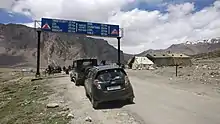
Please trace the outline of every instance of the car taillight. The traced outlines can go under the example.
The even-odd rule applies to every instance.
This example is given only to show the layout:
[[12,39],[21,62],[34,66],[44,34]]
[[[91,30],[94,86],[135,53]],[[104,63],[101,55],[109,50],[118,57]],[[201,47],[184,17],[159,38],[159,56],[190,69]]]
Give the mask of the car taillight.
[[125,83],[127,86],[130,82],[129,78],[127,77],[129,76],[125,76]]
[[95,80],[94,83],[97,88],[97,89],[101,89],[101,85],[99,84],[102,83],[98,80]]

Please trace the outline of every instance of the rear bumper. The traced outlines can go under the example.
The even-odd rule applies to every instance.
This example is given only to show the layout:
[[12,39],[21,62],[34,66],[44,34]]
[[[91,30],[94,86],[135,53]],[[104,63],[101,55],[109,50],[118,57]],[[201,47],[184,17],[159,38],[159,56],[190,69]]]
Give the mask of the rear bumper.
[[118,100],[125,100],[129,98],[133,98],[135,97],[133,92],[133,88],[132,87],[128,87],[120,90],[112,91],[103,91],[98,89],[94,87],[93,90],[93,97],[95,101],[104,102]]

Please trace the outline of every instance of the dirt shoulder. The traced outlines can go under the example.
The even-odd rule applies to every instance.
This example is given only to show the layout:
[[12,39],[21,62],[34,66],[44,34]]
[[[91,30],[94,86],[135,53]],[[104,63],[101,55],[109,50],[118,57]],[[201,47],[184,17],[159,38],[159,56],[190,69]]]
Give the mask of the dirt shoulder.
[[[30,80],[34,77],[30,76],[24,76],[19,72],[11,70],[5,69],[0,69],[0,123],[3,124],[35,124],[39,123],[44,124],[53,124],[57,123],[60,124],[64,124],[68,123],[70,119],[67,118],[67,116],[68,112],[66,112],[62,109],[66,109],[62,106],[51,108],[47,108],[47,104],[51,103],[52,102],[50,98],[51,95],[55,93],[47,84],[51,81],[47,79],[35,81]],[[62,115],[61,113],[62,112],[66,115]]]

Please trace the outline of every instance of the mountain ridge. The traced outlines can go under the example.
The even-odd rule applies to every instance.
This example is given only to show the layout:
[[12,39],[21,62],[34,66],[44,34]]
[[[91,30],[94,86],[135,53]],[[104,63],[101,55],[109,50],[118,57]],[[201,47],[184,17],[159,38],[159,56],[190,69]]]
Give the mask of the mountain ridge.
[[187,41],[186,43],[174,44],[173,44],[167,48],[163,49],[156,49],[158,50],[153,49],[149,49],[138,54],[135,55],[139,56],[144,56],[149,53],[156,52],[165,52],[182,53],[190,56],[204,53],[212,52],[216,50],[219,50],[220,48],[220,38],[211,38],[211,39],[199,41],[191,42]]
[[[110,45],[106,40],[87,37],[84,35],[71,34],[65,33],[61,33],[43,32],[41,36],[41,65],[46,67],[49,63],[53,63],[55,62],[60,65],[67,65],[71,64],[74,59],[86,57],[86,58],[90,57],[95,57],[99,60],[104,60],[113,62],[117,62],[117,49]],[[17,62],[16,66],[36,66],[37,36],[36,30],[32,28],[23,25],[15,24],[0,24],[0,55],[2,62],[0,62],[0,65],[5,66],[14,66],[14,64],[7,65],[6,58],[10,60],[16,57],[21,57]],[[121,60],[123,64],[125,61],[124,54],[121,50]],[[23,61],[19,60],[23,59]]]
[[[117,57],[118,53],[116,48],[109,44],[108,41],[101,39],[96,39],[82,35],[64,33],[60,33],[44,32],[41,36],[41,65],[44,67],[50,63],[54,63],[60,65],[67,65],[71,64],[74,59],[86,57],[87,58],[96,58],[99,60],[105,60],[116,63],[117,61]],[[4,66],[14,66],[36,66],[37,46],[37,34],[35,29],[23,25],[17,24],[0,24],[0,59],[1,57],[0,66]],[[121,52],[121,57],[122,63],[126,63],[128,59],[129,59],[133,56],[144,56],[148,53],[155,52],[166,52],[183,53],[190,56],[198,54],[211,52],[217,50],[219,50],[220,46],[220,38],[212,38],[212,39],[200,41],[192,42],[187,41],[186,43],[174,44],[169,47],[165,49],[161,49],[157,50],[151,49],[145,51],[139,54],[128,54]]]

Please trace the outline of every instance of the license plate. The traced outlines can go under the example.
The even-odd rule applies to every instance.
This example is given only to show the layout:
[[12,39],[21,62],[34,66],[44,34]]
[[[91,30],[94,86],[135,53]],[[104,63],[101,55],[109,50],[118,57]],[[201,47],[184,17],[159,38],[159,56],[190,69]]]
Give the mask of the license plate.
[[110,86],[112,87],[107,87],[107,90],[111,90],[109,91],[113,90],[117,90],[121,89],[121,86]]

